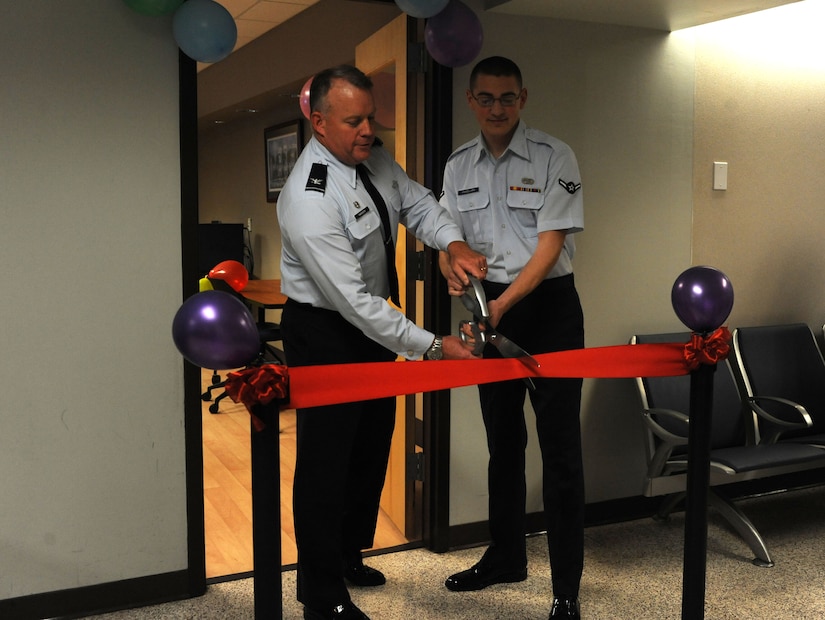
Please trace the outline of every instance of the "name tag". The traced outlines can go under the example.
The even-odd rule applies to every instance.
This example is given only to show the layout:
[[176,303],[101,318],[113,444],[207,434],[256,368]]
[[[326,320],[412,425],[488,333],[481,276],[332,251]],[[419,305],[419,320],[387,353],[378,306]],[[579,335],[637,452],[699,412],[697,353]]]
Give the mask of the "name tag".
[[479,192],[479,187],[474,187],[476,188],[471,188],[459,190],[457,193],[460,196]]

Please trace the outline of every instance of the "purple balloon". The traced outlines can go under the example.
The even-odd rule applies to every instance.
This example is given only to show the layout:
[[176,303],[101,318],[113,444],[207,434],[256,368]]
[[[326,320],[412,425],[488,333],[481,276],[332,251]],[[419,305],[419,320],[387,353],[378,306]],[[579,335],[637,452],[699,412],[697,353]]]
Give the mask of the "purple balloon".
[[693,331],[699,333],[710,333],[722,325],[732,311],[734,296],[732,285],[725,274],[716,268],[704,266],[697,266],[685,270],[676,280],[673,286],[671,297],[673,307],[680,320]]
[[212,290],[198,293],[186,300],[175,315],[172,327],[173,340],[180,353],[188,360],[199,367],[216,370],[237,368],[245,366],[254,360],[260,348],[260,342],[255,321],[251,313],[241,300],[229,293],[222,291]]
[[429,19],[426,24],[424,34],[426,48],[434,59],[443,66],[454,67],[462,66],[471,62],[480,52],[483,41],[483,31],[480,21],[472,9],[459,0],[450,0],[446,8]]

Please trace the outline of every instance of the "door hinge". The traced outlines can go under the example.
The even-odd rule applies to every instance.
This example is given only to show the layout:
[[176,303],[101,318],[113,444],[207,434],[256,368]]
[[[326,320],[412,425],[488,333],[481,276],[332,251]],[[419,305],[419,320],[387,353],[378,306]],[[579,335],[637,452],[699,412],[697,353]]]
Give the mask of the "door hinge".
[[424,481],[424,452],[407,453],[407,478],[411,480],[420,481]]
[[407,69],[408,73],[425,73],[427,64],[426,62],[425,47],[424,43],[420,42],[408,42],[407,59]]
[[422,251],[415,251],[415,263],[414,268],[415,280],[420,281],[424,281],[425,277],[425,253],[422,249]]

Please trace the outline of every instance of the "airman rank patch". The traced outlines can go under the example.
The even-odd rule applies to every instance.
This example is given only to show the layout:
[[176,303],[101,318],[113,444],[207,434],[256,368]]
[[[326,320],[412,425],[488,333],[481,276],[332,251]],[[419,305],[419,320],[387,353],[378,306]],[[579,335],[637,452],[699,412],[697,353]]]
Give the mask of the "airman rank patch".
[[581,188],[581,183],[575,183],[571,181],[567,182],[559,178],[559,183],[568,193],[573,194]]
[[313,163],[311,169],[305,189],[307,191],[316,191],[325,194],[325,192],[327,181],[327,165],[319,163]]

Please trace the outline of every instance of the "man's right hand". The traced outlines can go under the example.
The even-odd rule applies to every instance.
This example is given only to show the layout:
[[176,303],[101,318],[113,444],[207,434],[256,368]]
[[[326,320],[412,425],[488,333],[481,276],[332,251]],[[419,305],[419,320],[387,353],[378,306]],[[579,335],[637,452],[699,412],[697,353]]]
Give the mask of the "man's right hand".
[[457,336],[443,336],[442,347],[443,359],[481,359],[472,353],[473,349],[472,345],[465,343]]

